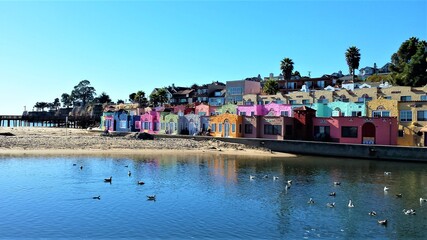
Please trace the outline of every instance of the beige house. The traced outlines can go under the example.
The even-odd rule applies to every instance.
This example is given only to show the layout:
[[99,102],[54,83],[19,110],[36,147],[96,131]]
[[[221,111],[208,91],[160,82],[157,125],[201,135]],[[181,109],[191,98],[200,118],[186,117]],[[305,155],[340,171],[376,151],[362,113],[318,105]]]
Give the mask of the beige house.
[[401,101],[427,101],[427,85],[423,87],[413,88],[409,86],[394,86],[387,88],[381,89],[379,95],[382,98],[387,99],[391,99]]

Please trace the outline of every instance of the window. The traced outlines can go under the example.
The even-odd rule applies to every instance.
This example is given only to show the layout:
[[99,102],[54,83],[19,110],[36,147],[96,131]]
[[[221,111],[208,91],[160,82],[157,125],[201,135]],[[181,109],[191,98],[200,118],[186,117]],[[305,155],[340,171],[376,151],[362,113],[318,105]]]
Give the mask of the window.
[[239,124],[239,133],[243,132],[242,131],[242,126],[243,125]]
[[154,122],[154,127],[153,131],[159,131],[159,123],[158,122]]
[[246,116],[246,112],[240,112],[240,116]]
[[198,115],[201,116],[206,116],[206,112],[199,112]]
[[390,115],[390,111],[386,111],[378,110],[380,111],[376,110],[378,111],[373,111],[372,114],[373,117],[389,117]]
[[309,100],[305,99],[303,99],[302,102],[302,104],[308,104],[311,102]]
[[216,125],[217,124],[213,123],[211,125],[211,131],[214,132],[216,131]]
[[251,124],[245,124],[245,134],[252,134],[253,130],[253,125]]
[[404,137],[404,131],[402,130],[398,130],[398,137]]
[[355,117],[360,116],[362,116],[362,112],[360,111],[352,111],[351,116]]
[[292,136],[293,134],[293,125],[286,125],[285,128],[285,136]]
[[125,120],[120,120],[119,125],[120,128],[127,128],[127,121]]
[[264,125],[264,134],[269,135],[281,135],[282,126],[280,125]]
[[251,116],[254,116],[254,112],[252,110],[251,112]]
[[149,130],[150,126],[150,123],[148,122],[144,122],[143,125],[143,129],[145,130]]
[[241,87],[231,87],[227,89],[227,93],[231,95],[241,95],[243,92],[243,88]]
[[392,99],[391,96],[385,96],[384,99],[391,100]]
[[289,100],[289,104],[293,105],[296,104],[296,100]]
[[232,132],[235,132],[236,130],[236,128],[235,130],[236,126],[233,122],[232,127]]
[[214,94],[215,97],[220,97],[221,95],[221,91],[216,91]]
[[411,122],[412,120],[412,112],[409,110],[403,110],[401,111],[400,112],[400,116],[399,120],[402,122]]
[[427,121],[427,111],[417,111],[417,121]]
[[220,123],[219,126],[218,130],[219,128],[219,130],[217,131],[222,132],[222,123]]
[[289,115],[288,111],[281,111],[281,116],[287,116],[285,117],[289,116]]
[[283,104],[283,100],[279,99],[277,99],[276,98],[275,103],[279,104]]
[[314,132],[315,136],[319,134],[327,134],[329,137],[330,131],[330,126],[314,126]]
[[325,81],[317,81],[317,84],[318,88],[324,88],[325,86]]
[[352,126],[345,126],[341,127],[341,137],[352,138],[357,138],[358,134],[358,127]]
[[294,82],[288,82],[287,84],[287,88],[290,89],[295,89],[296,87],[296,83]]
[[165,128],[165,123],[161,123],[161,129],[164,130]]
[[411,96],[401,96],[400,99],[402,101],[411,101]]
[[427,101],[427,95],[421,95],[420,98],[421,101]]

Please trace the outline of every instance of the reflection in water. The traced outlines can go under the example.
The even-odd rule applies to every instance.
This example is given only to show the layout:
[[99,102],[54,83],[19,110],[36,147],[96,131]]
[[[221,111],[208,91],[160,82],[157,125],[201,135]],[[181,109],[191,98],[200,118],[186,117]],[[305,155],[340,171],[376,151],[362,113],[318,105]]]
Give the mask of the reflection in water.
[[[0,221],[1,237],[10,238],[28,237],[41,238],[72,238],[76,237],[91,238],[207,238],[371,238],[421,238],[426,234],[427,212],[419,198],[427,198],[427,168],[425,164],[325,158],[315,157],[278,158],[223,155],[180,155],[132,156],[125,158],[103,157],[54,157],[0,158],[0,211],[3,217]],[[404,215],[402,209],[416,209],[416,215]],[[103,184],[103,178],[114,177],[111,184]],[[383,219],[389,220],[386,227],[377,223]],[[149,195],[156,195],[156,201],[146,201]],[[354,204],[353,208],[347,207],[350,198]],[[335,201],[334,209],[326,206]],[[387,193],[383,191],[384,186],[391,188]],[[307,203],[311,197],[315,202],[311,204]],[[368,215],[373,211],[377,212],[376,216]],[[329,192],[335,192],[336,196],[329,196]]]

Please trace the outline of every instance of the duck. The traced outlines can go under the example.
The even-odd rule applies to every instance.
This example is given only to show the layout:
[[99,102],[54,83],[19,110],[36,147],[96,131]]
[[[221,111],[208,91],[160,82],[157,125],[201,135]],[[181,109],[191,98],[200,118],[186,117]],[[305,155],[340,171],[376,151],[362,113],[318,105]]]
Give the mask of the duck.
[[74,166],[78,165],[74,163],[73,166]]
[[372,211],[367,214],[371,216],[376,216],[377,215],[375,211]]
[[131,176],[131,171],[128,171],[128,176]]
[[269,176],[268,175],[264,175],[263,178],[268,178]]
[[427,202],[427,199],[425,198],[420,198],[420,203],[425,202]]
[[402,194],[400,193],[395,195],[397,198],[402,198]]
[[104,182],[107,182],[111,183],[112,182],[112,178],[110,175],[110,178],[108,178],[104,179]]
[[336,192],[332,192],[328,194],[330,195],[328,196],[332,196],[335,197],[336,196]]
[[80,166],[80,169],[83,169],[83,166]]
[[147,199],[153,201],[157,200],[156,199],[156,195],[147,195]]
[[414,209],[407,209],[409,210],[403,209],[403,213],[406,215],[415,215],[416,214]]
[[124,167],[128,168],[130,166],[126,165]]
[[389,187],[385,186],[384,188],[384,192],[387,192],[389,189]]
[[273,180],[278,180],[280,178],[277,176],[273,176]]
[[354,203],[353,205],[352,200],[349,200],[348,206],[349,208],[353,208],[354,207]]
[[101,198],[99,194],[98,196],[94,196],[93,199],[96,199],[100,200]]
[[334,182],[334,185],[341,185],[341,182]]
[[387,225],[388,222],[387,219],[383,219],[385,220],[378,220],[378,223],[381,225]]
[[335,202],[331,203],[327,203],[326,205],[331,208],[334,208],[335,206]]
[[314,204],[314,201],[311,197],[308,202],[308,204]]
[[385,175],[391,175],[391,172],[389,172],[385,171],[384,174]]
[[138,181],[137,184],[140,185],[144,185],[146,183],[142,181]]
[[289,185],[293,184],[292,183],[292,180],[288,180],[287,183]]
[[254,175],[250,175],[250,180],[254,180],[255,178],[255,176]]

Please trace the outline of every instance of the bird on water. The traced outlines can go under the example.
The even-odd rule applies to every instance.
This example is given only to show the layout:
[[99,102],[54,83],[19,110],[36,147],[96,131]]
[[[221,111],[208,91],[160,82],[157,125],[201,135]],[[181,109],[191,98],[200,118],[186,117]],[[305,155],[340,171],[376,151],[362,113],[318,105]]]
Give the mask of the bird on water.
[[109,177],[111,178],[108,178],[104,179],[104,182],[108,182],[111,183],[112,181],[112,176]]

